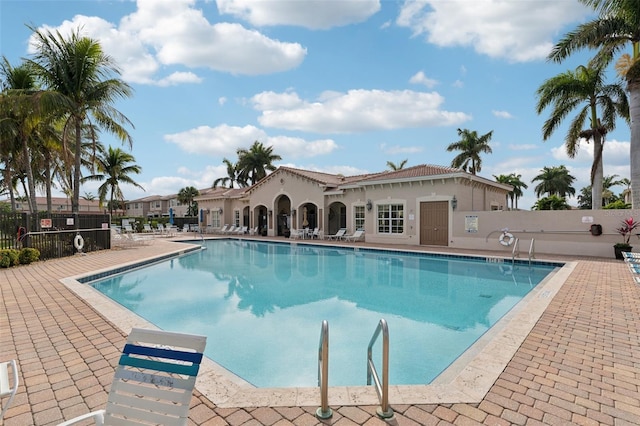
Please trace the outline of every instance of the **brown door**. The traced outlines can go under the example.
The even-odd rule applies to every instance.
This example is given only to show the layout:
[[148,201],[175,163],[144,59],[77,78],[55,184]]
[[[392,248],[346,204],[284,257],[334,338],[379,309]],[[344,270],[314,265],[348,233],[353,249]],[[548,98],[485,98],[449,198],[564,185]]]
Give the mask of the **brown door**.
[[420,245],[435,245],[448,246],[448,213],[449,205],[447,201],[438,201],[434,202],[420,202]]

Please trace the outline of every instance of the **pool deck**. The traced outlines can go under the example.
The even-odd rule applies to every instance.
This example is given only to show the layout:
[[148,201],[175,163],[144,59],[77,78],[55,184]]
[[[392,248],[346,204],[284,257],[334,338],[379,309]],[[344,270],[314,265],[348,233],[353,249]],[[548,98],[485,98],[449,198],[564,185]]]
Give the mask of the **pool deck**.
[[[320,421],[313,415],[319,406],[271,406],[232,408],[217,406],[197,390],[192,399],[189,425],[299,425],[330,424],[341,425],[470,425],[479,424],[502,425],[519,424],[638,425],[640,421],[640,290],[624,262],[609,259],[549,257],[538,255],[551,260],[574,260],[575,266],[515,353],[481,400],[475,403],[417,404],[391,404],[396,414],[391,419],[383,420],[376,416],[376,405],[331,406],[334,412],[332,419]],[[153,244],[105,251],[0,270],[0,360],[18,359],[20,375],[19,392],[4,417],[4,425],[51,425],[104,406],[116,363],[126,336],[124,332],[61,282],[64,278],[81,275],[176,251],[176,243],[158,238]],[[438,248],[392,246],[400,249],[444,251],[454,251]],[[498,255],[493,253],[468,253]]]

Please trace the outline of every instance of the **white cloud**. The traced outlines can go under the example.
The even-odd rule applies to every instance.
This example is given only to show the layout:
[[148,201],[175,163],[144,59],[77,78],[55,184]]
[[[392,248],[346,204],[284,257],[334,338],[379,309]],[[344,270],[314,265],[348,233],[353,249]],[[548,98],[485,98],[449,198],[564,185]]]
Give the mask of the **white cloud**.
[[435,92],[428,93],[411,91],[351,90],[347,93],[331,92],[322,94],[317,101],[312,102],[300,99],[296,93],[279,94],[272,92],[264,92],[252,97],[255,109],[262,111],[259,121],[262,126],[322,133],[346,133],[405,128],[428,127],[458,125],[472,118],[463,112],[452,112],[440,110],[445,98]]
[[438,84],[438,81],[434,79],[429,78],[425,75],[423,71],[420,71],[410,78],[409,82],[413,84],[420,84],[425,86],[428,88],[432,88]]
[[385,144],[380,144],[380,148],[384,153],[392,155],[401,154],[412,154],[419,153],[424,151],[424,147],[414,146],[409,146],[405,147],[397,145],[393,146],[388,146]]
[[452,83],[452,86],[456,88],[460,88],[464,87],[464,82],[460,80],[457,80]]
[[269,136],[264,130],[249,125],[242,127],[221,125],[216,127],[202,126],[183,132],[165,135],[165,140],[178,145],[184,152],[215,157],[227,157],[232,162],[236,160],[236,152],[238,148],[247,148],[255,141],[260,141],[266,146],[272,146],[275,153],[284,158],[309,158],[329,154],[338,149],[338,145],[332,139],[325,139],[309,141],[304,139],[286,136]]
[[164,139],[179,146],[184,151],[188,153],[212,156],[217,157],[231,157],[230,160],[235,162],[235,153],[238,148],[245,148],[256,140],[263,142],[267,135],[264,131],[256,127],[250,125],[242,127],[223,125],[215,127],[202,126],[178,133],[165,135]]
[[539,149],[541,145],[531,144],[510,144],[509,143],[508,148],[515,151],[526,150],[532,150]]
[[227,100],[227,98],[225,97],[220,97],[218,100],[219,105],[223,106],[224,105],[226,104]]
[[329,4],[324,0],[286,1],[225,0],[216,0],[220,15],[229,14],[247,21],[256,26],[291,25],[314,29],[327,29],[332,27],[343,26],[364,21],[379,11],[381,6],[379,0],[339,1],[334,1]]
[[438,1],[434,0],[406,0],[396,21],[399,26],[409,27],[415,36],[424,34],[428,42],[442,47],[463,46],[471,46],[476,52],[495,58],[502,58],[512,62],[523,62],[544,59],[548,54],[553,44],[552,38],[567,24],[581,21],[588,13],[588,9],[576,0],[569,0],[553,2],[549,1],[457,0]]
[[510,119],[514,117],[509,113],[510,112],[505,111],[492,110],[492,114],[496,117],[506,119]]
[[306,56],[306,49],[297,43],[284,42],[270,38],[254,30],[249,30],[236,23],[210,23],[204,16],[201,10],[195,8],[196,0],[137,0],[137,11],[126,16],[116,25],[101,18],[77,15],[56,27],[42,26],[44,30],[59,31],[65,37],[78,27],[82,27],[82,35],[98,40],[106,53],[113,57],[121,68],[123,80],[131,83],[148,84],[163,86],[188,83],[198,83],[202,80],[193,73],[179,68],[208,68],[216,71],[248,75],[260,75],[290,70],[300,65]]
[[186,83],[199,83],[203,80],[195,74],[190,72],[175,72],[169,76],[161,79],[156,82],[160,86],[172,86],[181,84]]

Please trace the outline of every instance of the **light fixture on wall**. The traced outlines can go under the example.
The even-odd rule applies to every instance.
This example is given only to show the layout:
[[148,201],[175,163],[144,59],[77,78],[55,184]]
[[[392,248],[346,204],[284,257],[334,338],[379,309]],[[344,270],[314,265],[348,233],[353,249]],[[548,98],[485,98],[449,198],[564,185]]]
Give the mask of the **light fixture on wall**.
[[223,209],[221,206],[218,210],[218,213],[221,214],[223,213]]
[[273,210],[269,209],[268,211],[268,215],[271,216],[273,215]]
[[455,194],[451,200],[451,205],[453,210],[456,210],[457,206],[457,200]]
[[368,198],[366,205],[367,210],[370,211],[372,210],[373,204],[372,206],[372,201],[369,199]]
[[295,209],[291,209],[291,211],[292,215],[296,213],[296,209],[294,208]]

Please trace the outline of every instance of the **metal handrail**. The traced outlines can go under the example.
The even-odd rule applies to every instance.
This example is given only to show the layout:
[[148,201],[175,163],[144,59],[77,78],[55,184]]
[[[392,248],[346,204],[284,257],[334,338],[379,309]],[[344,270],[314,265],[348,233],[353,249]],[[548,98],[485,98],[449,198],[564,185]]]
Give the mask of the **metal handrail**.
[[529,264],[531,264],[532,257],[533,258],[535,258],[535,239],[532,239],[530,245],[528,256],[529,260]]
[[515,238],[514,247],[513,245],[512,254],[512,264],[516,263],[515,262],[515,257],[519,257],[519,238]]
[[328,405],[328,352],[329,348],[328,341],[329,332],[327,319],[322,321],[318,353],[318,386],[320,387],[321,399],[321,406],[316,411],[316,416],[321,419],[329,419],[333,414],[331,409]]
[[[389,380],[388,376],[389,368],[389,334],[386,320],[381,319],[368,345],[367,358],[367,385],[371,385],[372,378],[374,379],[376,391],[382,405],[376,409],[378,416],[384,418],[391,418],[394,414],[393,410],[389,407],[388,388]],[[372,359],[372,348],[381,332],[383,336],[382,347],[382,384]]]
[[83,228],[81,229],[73,229],[63,230],[59,229],[47,231],[33,231],[25,233],[23,236],[40,235],[50,235],[56,233],[75,233],[83,231],[110,231],[110,228]]

